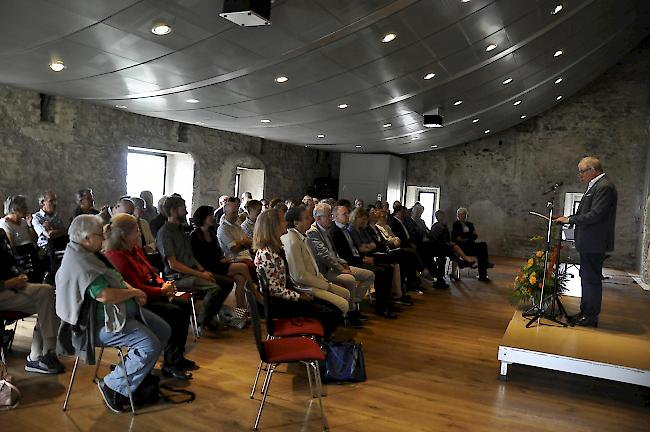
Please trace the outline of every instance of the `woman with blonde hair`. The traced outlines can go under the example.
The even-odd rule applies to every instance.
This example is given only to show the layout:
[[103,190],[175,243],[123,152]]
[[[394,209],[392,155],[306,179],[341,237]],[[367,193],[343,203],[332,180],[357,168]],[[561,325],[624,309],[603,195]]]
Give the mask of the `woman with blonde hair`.
[[343,316],[337,308],[324,301],[314,298],[311,294],[296,291],[288,273],[288,266],[280,237],[287,232],[287,224],[280,211],[272,208],[260,214],[257,220],[253,240],[253,247],[256,251],[255,264],[259,272],[264,273],[267,283],[271,301],[269,309],[273,310],[273,317],[311,317],[320,321],[323,326],[326,337],[330,336],[343,321]]
[[140,233],[136,217],[122,213],[112,217],[110,223],[104,227],[105,238],[104,245],[104,254],[121,274],[125,281],[134,287],[143,291],[148,298],[145,307],[160,317],[171,326],[171,334],[168,343],[164,348],[164,357],[162,371],[165,376],[169,376],[182,380],[187,380],[191,378],[191,374],[186,370],[198,368],[194,362],[184,357],[185,348],[191,311],[191,304],[188,298],[176,296],[176,287],[174,282],[164,282],[148,261],[143,250],[139,245]]

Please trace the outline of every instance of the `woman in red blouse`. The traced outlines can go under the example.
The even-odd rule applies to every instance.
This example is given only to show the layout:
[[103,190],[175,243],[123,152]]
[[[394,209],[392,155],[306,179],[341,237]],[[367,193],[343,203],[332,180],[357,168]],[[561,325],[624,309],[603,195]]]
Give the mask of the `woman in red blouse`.
[[150,264],[143,251],[138,245],[140,236],[136,218],[127,214],[118,214],[112,217],[110,224],[105,228],[106,236],[104,247],[104,254],[121,274],[125,281],[146,293],[147,301],[145,307],[161,317],[170,325],[172,332],[168,345],[164,348],[163,374],[177,379],[186,380],[191,379],[191,373],[186,371],[199,368],[194,362],[184,357],[185,345],[190,321],[191,305],[187,298],[176,296],[176,288],[174,282],[164,282]]

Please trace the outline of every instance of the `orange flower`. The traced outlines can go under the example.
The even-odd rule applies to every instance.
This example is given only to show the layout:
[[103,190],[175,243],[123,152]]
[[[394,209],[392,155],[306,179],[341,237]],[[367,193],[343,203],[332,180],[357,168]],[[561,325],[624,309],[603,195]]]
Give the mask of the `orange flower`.
[[537,281],[536,275],[534,271],[530,276],[529,279],[529,281],[531,285],[535,285]]
[[538,251],[537,251],[535,255],[539,258],[543,257],[545,253],[545,252],[540,250]]

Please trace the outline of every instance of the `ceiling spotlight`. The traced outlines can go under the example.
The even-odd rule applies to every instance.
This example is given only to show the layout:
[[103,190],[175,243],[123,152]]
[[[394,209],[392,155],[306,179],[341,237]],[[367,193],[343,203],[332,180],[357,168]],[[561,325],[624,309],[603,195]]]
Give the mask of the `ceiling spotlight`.
[[465,3],[471,1],[469,0],[461,0],[461,2]]
[[431,145],[431,148],[438,148],[438,145]]
[[518,100],[514,102],[513,105],[516,106],[522,103],[522,101],[520,100]]
[[520,119],[524,119],[528,116],[525,115],[522,115],[521,114]]
[[61,60],[56,60],[58,61],[53,61],[53,62],[49,64],[50,69],[55,72],[59,72],[63,70],[66,66],[64,64]]
[[151,32],[156,35],[160,36],[169,34],[172,30],[172,28],[168,23],[162,22],[155,22],[151,28]]
[[513,80],[513,78],[508,78],[501,83],[504,85],[506,85],[512,82]]
[[495,44],[491,44],[487,46],[486,51],[488,52],[493,50],[497,48],[497,45]]
[[275,78],[275,82],[279,83],[283,83],[288,81],[288,77],[284,76],[279,76]]
[[415,140],[419,139],[419,135],[415,135],[410,139]]
[[323,134],[319,134],[318,133],[317,138],[325,138],[325,135]]
[[563,8],[564,7],[560,4],[558,4],[553,10],[551,13],[553,15],[554,15],[560,12]]
[[428,111],[423,114],[423,125],[428,128],[439,128],[443,127],[443,122],[442,111],[439,107]]
[[261,119],[260,122],[263,123],[269,123],[272,121],[269,119]]
[[309,145],[306,145],[303,147],[308,148],[309,148]]
[[458,106],[462,104],[463,102],[462,100],[458,100],[453,103],[454,106]]
[[191,99],[184,100],[188,103],[190,103],[195,104],[201,102],[197,99],[195,99],[191,98]]
[[484,134],[489,134],[490,133],[490,129],[488,129],[484,131]]
[[346,109],[348,106],[348,104],[344,104],[346,103],[342,104],[339,104],[338,107],[340,109]]
[[362,148],[362,145],[355,145],[355,148]]
[[435,73],[428,73],[423,77],[425,80],[429,80],[433,78],[434,76],[435,78]]
[[124,105],[115,105],[116,108],[121,109],[125,109],[128,107]]
[[477,123],[481,120],[478,118],[476,118],[472,120],[473,123]]
[[557,99],[558,101],[562,99],[562,95],[560,95],[556,97],[556,101]]
[[392,126],[392,123],[386,123],[382,125],[384,126],[382,127],[387,128]]
[[562,82],[564,80],[561,78],[559,78],[555,80],[555,84],[558,84]]
[[554,57],[558,57],[562,55],[563,53],[563,51],[559,50],[554,53]]
[[392,41],[396,38],[396,34],[394,33],[388,33],[383,37],[381,41],[384,43],[387,43]]
[[200,122],[195,122],[196,125],[201,125],[201,126],[206,124],[203,122],[198,121]]

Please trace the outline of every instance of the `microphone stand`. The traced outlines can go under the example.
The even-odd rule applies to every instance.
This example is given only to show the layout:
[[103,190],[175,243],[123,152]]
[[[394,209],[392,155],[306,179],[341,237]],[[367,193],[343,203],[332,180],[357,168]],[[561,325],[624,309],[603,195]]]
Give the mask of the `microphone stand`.
[[[530,328],[536,321],[538,326],[543,324],[539,321],[543,318],[563,326],[568,327],[568,316],[559,298],[558,285],[558,274],[560,250],[558,246],[555,262],[550,264],[555,266],[555,278],[552,292],[546,299],[550,297],[551,301],[544,304],[544,290],[546,283],[551,245],[554,203],[559,185],[553,187],[553,194],[551,198],[547,203],[548,214],[546,244],[545,248],[544,265],[544,272],[542,280],[542,288],[540,291],[539,303],[534,305],[521,315],[525,318],[530,318],[525,328]],[[567,318],[567,322],[560,321],[557,315],[561,315]],[[555,313],[555,305],[559,306],[560,314]],[[547,311],[552,312],[547,315]]]

